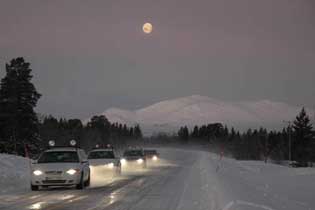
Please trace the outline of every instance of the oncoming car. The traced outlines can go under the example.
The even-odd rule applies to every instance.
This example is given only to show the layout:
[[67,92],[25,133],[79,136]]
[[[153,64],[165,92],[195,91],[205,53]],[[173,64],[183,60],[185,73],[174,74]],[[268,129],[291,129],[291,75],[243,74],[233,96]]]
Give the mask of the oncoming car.
[[[85,153],[82,149],[74,147],[57,147],[46,150],[40,156],[37,161],[32,164],[31,179],[31,190],[35,191],[39,189],[39,187],[58,186],[71,186],[75,185],[77,189],[82,189],[90,184],[90,172],[89,163],[87,157]],[[51,145],[55,145],[52,142]]]
[[147,160],[158,161],[159,157],[159,152],[158,154],[157,150],[151,149],[145,149],[144,152]]
[[137,167],[145,168],[147,167],[146,158],[143,149],[129,149],[125,151],[121,160],[120,160],[122,167],[134,168]]
[[101,172],[114,174],[113,175],[118,177],[121,173],[121,166],[120,159],[115,157],[114,149],[111,147],[103,148],[99,148],[97,147],[89,152],[88,159],[90,164],[90,168]]

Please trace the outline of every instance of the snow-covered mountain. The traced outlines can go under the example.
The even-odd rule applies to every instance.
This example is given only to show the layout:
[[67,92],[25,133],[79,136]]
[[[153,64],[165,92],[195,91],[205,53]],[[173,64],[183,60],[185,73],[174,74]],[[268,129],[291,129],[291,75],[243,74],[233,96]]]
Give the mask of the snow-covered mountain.
[[[210,123],[219,122],[226,124],[230,127],[232,126],[240,130],[244,130],[248,128],[256,128],[263,126],[269,129],[280,129],[284,127],[283,121],[292,120],[298,114],[302,107],[288,105],[288,104],[266,100],[257,101],[227,102],[204,96],[196,95],[191,96],[173,99],[159,102],[147,107],[133,111],[114,108],[110,108],[101,114],[105,115],[111,122],[125,123],[129,125],[140,124],[145,134],[150,135],[154,133],[163,132],[171,133],[176,131],[179,126],[186,125],[190,127],[197,124],[198,125]],[[314,111],[307,109],[308,113],[311,115]]]

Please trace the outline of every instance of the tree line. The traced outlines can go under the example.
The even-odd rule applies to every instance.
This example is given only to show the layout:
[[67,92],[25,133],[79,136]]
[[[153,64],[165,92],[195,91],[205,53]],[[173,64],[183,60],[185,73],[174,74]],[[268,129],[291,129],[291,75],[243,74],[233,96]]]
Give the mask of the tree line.
[[79,147],[89,150],[97,144],[101,146],[105,146],[108,144],[118,147],[128,143],[133,140],[137,140],[142,138],[142,133],[141,129],[139,125],[131,126],[130,127],[125,124],[115,123],[109,122],[107,118],[103,114],[98,116],[94,116],[85,124],[82,123],[80,119],[68,119],[70,120],[63,119],[57,119],[52,116],[47,116],[43,118],[39,124],[39,135],[42,140],[42,147],[48,146],[48,140],[53,140],[56,142],[56,146],[68,146],[70,139],[75,139]]
[[296,117],[294,121],[280,131],[268,131],[264,128],[256,129],[249,129],[245,132],[240,133],[233,128],[229,129],[220,123],[215,123],[206,125],[198,126],[197,125],[190,131],[187,126],[180,127],[178,131],[178,138],[183,142],[209,143],[211,148],[232,156],[237,159],[254,160],[263,160],[267,161],[267,159],[279,160],[293,160],[305,164],[309,162],[315,162],[315,134],[309,117],[303,107],[301,111]]
[[[12,153],[24,155],[26,147],[30,153],[36,154],[41,150],[45,148],[49,140],[55,140],[57,145],[66,145],[70,139],[75,139],[82,148],[90,149],[97,144],[129,145],[134,140],[142,139],[142,132],[139,125],[129,127],[126,125],[109,122],[105,116],[95,116],[91,118],[89,122],[85,123],[78,119],[57,119],[52,116],[39,116],[34,110],[41,95],[36,89],[32,81],[32,77],[30,64],[21,57],[9,61],[11,62],[5,66],[6,73],[0,84],[0,152]],[[308,162],[315,162],[315,144],[313,128],[309,117],[303,108],[292,124],[280,131],[268,131],[264,128],[256,129],[249,129],[245,132],[241,132],[237,131],[233,128],[230,129],[220,123],[215,123],[198,126],[197,125],[191,130],[185,125],[178,130],[176,138],[185,143],[192,142],[199,144],[208,144],[214,150],[220,151],[230,155],[238,159],[265,160],[269,159],[278,160],[286,160],[290,159],[305,163]],[[163,139],[166,141],[170,140],[169,136],[163,135],[156,141]]]
[[82,148],[89,149],[97,144],[113,144],[118,145],[125,144],[127,139],[129,140],[142,138],[142,132],[140,126],[129,127],[126,125],[109,122],[105,116],[93,116],[90,121],[84,124],[78,119],[57,119],[52,116],[45,116],[38,117],[38,115],[34,110],[41,95],[36,89],[32,81],[32,77],[30,63],[25,62],[24,58],[20,57],[10,61],[5,67],[6,73],[0,84],[0,152],[11,153],[23,155],[27,152],[32,154],[36,154],[41,150],[45,148],[49,140],[55,140],[57,145],[66,145],[70,139],[75,139]]

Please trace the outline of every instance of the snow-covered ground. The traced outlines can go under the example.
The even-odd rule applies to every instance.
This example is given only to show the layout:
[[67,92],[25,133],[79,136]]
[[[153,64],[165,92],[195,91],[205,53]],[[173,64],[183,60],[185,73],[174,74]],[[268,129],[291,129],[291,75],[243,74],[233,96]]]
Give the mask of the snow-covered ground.
[[5,194],[15,192],[28,191],[30,187],[30,164],[29,159],[23,157],[12,155],[4,154],[0,154],[0,194]]
[[121,209],[138,210],[156,209],[171,210],[202,210],[206,209],[213,210],[304,210],[315,209],[315,168],[290,168],[278,165],[256,161],[238,161],[227,158],[220,159],[217,155],[204,151],[164,148],[158,148],[162,158],[161,164],[150,165],[147,170],[134,172],[125,172],[124,176],[119,179],[103,182],[102,176],[97,177],[97,183],[82,191],[71,189],[45,190],[37,192],[31,192],[25,188],[29,184],[28,180],[27,159],[0,154],[0,161],[1,167],[0,171],[2,179],[1,184],[7,192],[0,195],[0,209],[106,209],[117,210]]

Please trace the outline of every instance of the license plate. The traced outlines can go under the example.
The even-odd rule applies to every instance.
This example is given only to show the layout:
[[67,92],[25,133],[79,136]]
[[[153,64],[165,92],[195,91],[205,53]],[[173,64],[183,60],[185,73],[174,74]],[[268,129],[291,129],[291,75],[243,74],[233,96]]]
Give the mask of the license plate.
[[60,180],[61,178],[61,176],[50,176],[45,178],[47,179],[45,180]]

